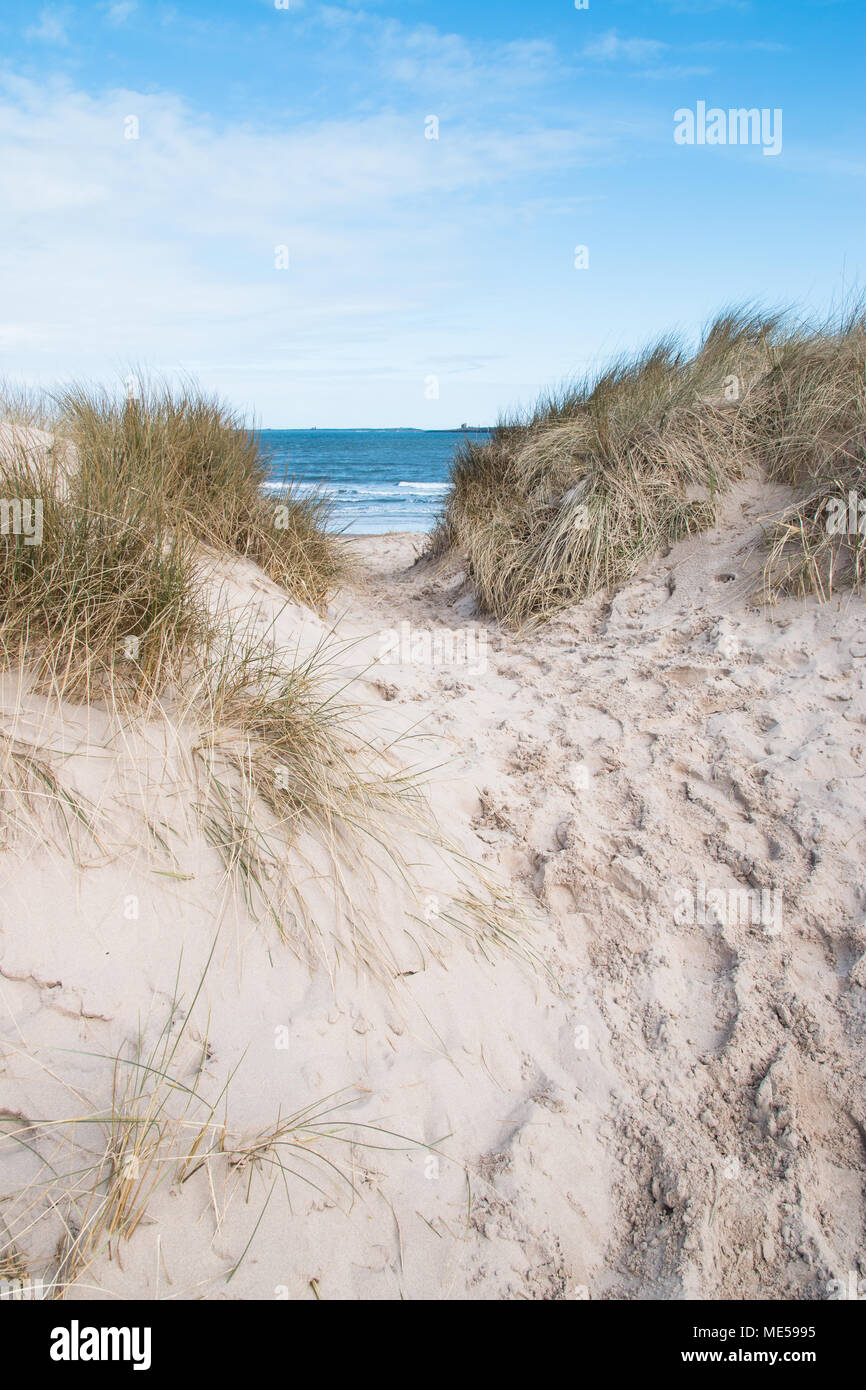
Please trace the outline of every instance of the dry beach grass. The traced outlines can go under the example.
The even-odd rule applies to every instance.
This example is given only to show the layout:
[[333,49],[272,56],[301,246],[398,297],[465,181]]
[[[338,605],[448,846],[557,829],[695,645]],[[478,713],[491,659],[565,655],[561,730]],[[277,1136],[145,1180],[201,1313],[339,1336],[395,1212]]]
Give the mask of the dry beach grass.
[[713,524],[722,498],[736,480],[763,468],[771,481],[797,487],[801,496],[773,526],[766,576],[769,589],[828,591],[844,577],[859,585],[862,575],[862,537],[827,533],[827,503],[863,487],[866,372],[866,318],[859,304],[825,325],[811,326],[782,315],[746,310],[727,312],[714,321],[694,353],[670,338],[540,402],[527,416],[502,420],[487,442],[466,441],[454,465],[445,511],[432,542],[433,553],[464,552],[481,606],[511,626],[549,616],[567,605],[630,579],[651,554]]

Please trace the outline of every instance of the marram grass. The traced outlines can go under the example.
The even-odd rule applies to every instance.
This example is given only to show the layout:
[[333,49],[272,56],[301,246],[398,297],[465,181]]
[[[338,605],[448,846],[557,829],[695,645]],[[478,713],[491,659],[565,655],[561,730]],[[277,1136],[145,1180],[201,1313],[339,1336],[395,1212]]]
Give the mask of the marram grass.
[[[39,543],[6,523],[0,536],[0,658],[7,667],[23,661],[34,670],[41,688],[83,701],[118,692],[149,700],[181,681],[186,662],[209,634],[200,547],[253,560],[295,600],[321,610],[342,573],[342,541],[327,529],[328,503],[320,496],[298,497],[287,480],[278,495],[264,492],[268,464],[258,435],[229,407],[190,384],[175,388],[139,379],[133,398],[76,385],[40,402],[23,392],[0,392],[0,418],[5,419],[0,447],[0,498],[39,507]],[[35,442],[29,429],[36,421],[52,430],[53,443]]]
[[830,322],[810,327],[783,315],[741,309],[719,315],[691,353],[671,338],[590,378],[542,398],[529,414],[501,420],[487,441],[466,440],[456,455],[444,511],[430,544],[433,556],[452,550],[465,554],[480,606],[508,625],[519,626],[549,617],[568,604],[627,582],[650,556],[715,522],[721,497],[733,482],[757,471],[798,491],[791,509],[770,528],[766,580],[768,594],[811,590],[825,595],[838,582],[862,582],[862,538],[852,531],[833,533],[826,523],[830,500],[864,494],[864,431],[866,427],[866,314],[860,304]]

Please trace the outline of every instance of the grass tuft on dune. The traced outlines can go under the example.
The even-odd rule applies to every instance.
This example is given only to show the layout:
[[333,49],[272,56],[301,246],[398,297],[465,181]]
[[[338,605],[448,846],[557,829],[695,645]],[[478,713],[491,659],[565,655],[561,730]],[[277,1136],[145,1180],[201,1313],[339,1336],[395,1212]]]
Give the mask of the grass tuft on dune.
[[863,486],[866,314],[859,304],[831,322],[810,327],[781,314],[747,309],[725,311],[710,325],[697,349],[691,352],[672,337],[542,399],[529,413],[502,419],[486,441],[467,440],[456,455],[444,511],[430,543],[433,556],[454,550],[465,554],[481,608],[510,626],[546,619],[564,606],[625,583],[652,554],[714,524],[720,498],[733,482],[758,470],[803,492],[795,507],[771,528],[767,580],[770,594],[795,589],[826,593],[844,572],[858,584],[862,577],[862,536],[830,534],[825,524],[827,502]]
[[342,573],[340,541],[325,528],[329,517],[327,501],[321,496],[299,497],[286,477],[280,493],[267,495],[263,489],[269,478],[268,457],[259,434],[219,398],[206,396],[191,382],[178,389],[140,377],[134,385],[133,399],[120,399],[105,391],[75,386],[58,397],[58,431],[75,446],[81,472],[99,488],[109,487],[145,500],[163,525],[177,525],[196,540],[254,560],[296,600],[320,609]]
[[[186,661],[207,632],[201,573],[195,561],[200,545],[252,559],[294,599],[320,610],[342,573],[341,542],[327,530],[328,504],[321,496],[297,497],[288,482],[276,496],[264,493],[268,464],[258,435],[224,404],[189,383],[178,389],[140,379],[132,399],[94,388],[74,386],[40,402],[23,392],[5,392],[0,411],[7,421],[0,449],[0,497],[39,509],[38,541],[9,524],[0,538],[0,597],[5,611],[0,632],[0,654],[5,664],[32,664],[43,687],[85,701],[113,691],[151,698],[180,678]],[[33,440],[36,423],[51,428],[51,436]]]
[[197,587],[192,543],[182,527],[157,511],[143,491],[126,491],[118,478],[96,475],[85,467],[65,481],[48,457],[18,441],[6,446],[0,459],[0,492],[4,498],[25,499],[39,505],[41,535],[36,543],[12,530],[0,537],[0,600],[4,606],[0,635],[0,658],[6,667],[26,666],[34,671],[38,688],[77,700],[89,701],[112,691],[151,698],[170,682],[179,680],[184,660],[204,633],[204,611]]

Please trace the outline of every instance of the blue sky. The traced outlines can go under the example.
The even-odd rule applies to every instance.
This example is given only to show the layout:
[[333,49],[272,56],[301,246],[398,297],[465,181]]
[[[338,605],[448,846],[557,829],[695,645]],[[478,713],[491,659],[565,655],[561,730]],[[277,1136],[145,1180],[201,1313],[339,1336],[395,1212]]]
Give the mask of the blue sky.
[[[0,375],[43,385],[73,378],[121,379],[134,363],[168,375],[190,371],[268,426],[450,426],[480,422],[671,328],[690,336],[722,305],[752,299],[821,311],[864,279],[864,35],[863,0],[593,0],[581,11],[570,0],[346,0],[338,1],[203,0],[49,4],[4,0],[0,17]],[[782,153],[766,156],[759,145],[677,145],[674,112],[712,107],[782,110]],[[588,268],[575,269],[575,246],[588,247]],[[426,138],[431,115],[438,119],[438,140]]]

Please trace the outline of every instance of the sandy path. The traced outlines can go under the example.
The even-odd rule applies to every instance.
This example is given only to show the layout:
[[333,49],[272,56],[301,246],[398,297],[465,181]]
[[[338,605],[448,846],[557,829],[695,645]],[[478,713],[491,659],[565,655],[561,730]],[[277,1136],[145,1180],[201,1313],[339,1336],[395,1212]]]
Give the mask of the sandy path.
[[[862,601],[845,595],[824,606],[791,601],[772,610],[750,606],[757,517],[767,511],[767,495],[745,488],[711,537],[679,546],[613,599],[585,603],[535,634],[514,638],[487,624],[487,666],[432,664],[423,659],[388,665],[370,689],[429,733],[456,759],[459,781],[437,789],[439,816],[458,819],[469,805],[476,853],[533,895],[569,1001],[576,1059],[574,1089],[551,1087],[546,1104],[570,1117],[567,1172],[593,1171],[598,1182],[585,1186],[600,1244],[589,1259],[590,1296],[826,1297],[864,1265],[864,886],[864,644]],[[340,600],[341,630],[358,633],[410,623],[410,634],[477,624],[464,575],[414,561],[419,538],[400,536],[357,540],[364,573]],[[509,1219],[537,1222],[561,1134],[538,1139],[528,1160],[506,1146],[497,1158]],[[543,1214],[549,1232],[574,1219],[566,1201]],[[525,1051],[534,1056],[532,1020],[525,1020]]]

